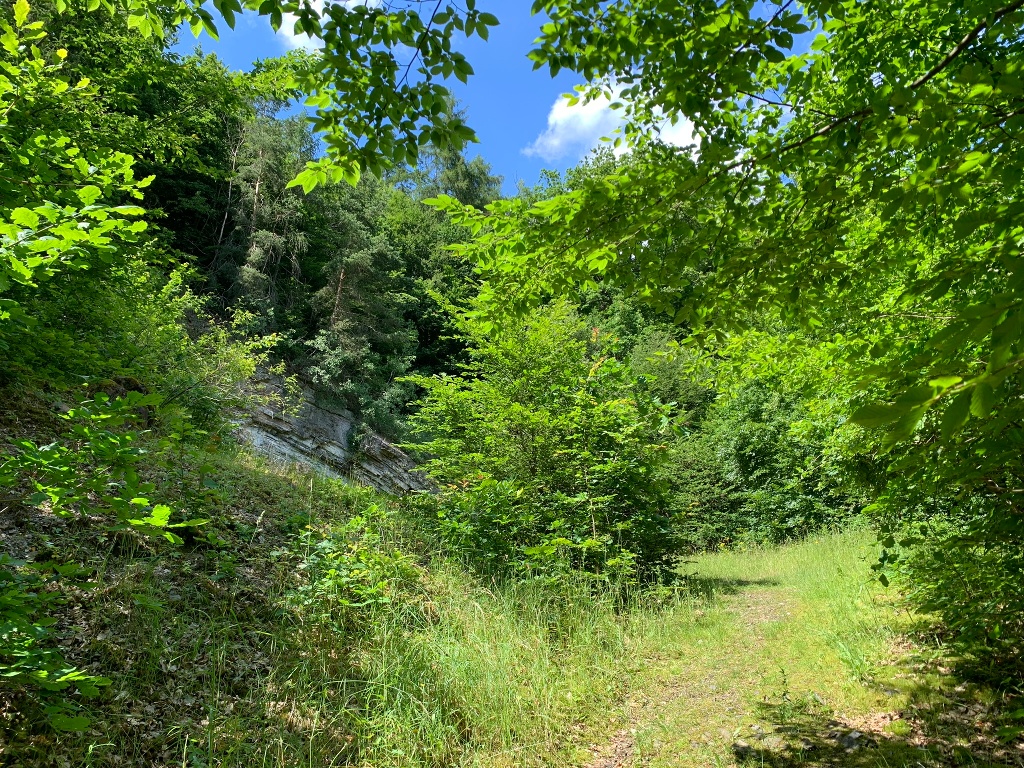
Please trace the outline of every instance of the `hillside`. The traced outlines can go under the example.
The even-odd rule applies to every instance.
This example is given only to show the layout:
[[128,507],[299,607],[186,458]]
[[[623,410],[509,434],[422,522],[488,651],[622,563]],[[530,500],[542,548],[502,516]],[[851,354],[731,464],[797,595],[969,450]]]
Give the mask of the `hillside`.
[[0,764],[50,767],[410,766],[1023,765],[1024,722],[1024,0],[700,0],[538,0],[528,5],[482,0],[12,0],[0,12]]
[[[86,590],[64,589],[65,599],[51,609],[58,620],[57,646],[71,664],[111,679],[101,696],[81,703],[91,722],[81,734],[54,732],[31,698],[4,695],[3,764],[14,766],[108,766],[547,765],[610,766],[797,765],[1020,765],[1024,742],[996,738],[1008,704],[986,687],[959,682],[904,612],[898,595],[874,585],[867,574],[876,550],[864,530],[822,536],[780,549],[702,555],[680,566],[687,577],[672,589],[635,592],[624,605],[580,585],[498,584],[480,578],[424,540],[408,510],[390,498],[334,480],[283,470],[247,453],[223,451],[204,476],[203,505],[212,522],[179,547],[98,532],[83,536],[82,523],[23,519],[3,529],[5,547],[81,563],[98,574]],[[198,467],[188,459],[173,469],[182,488],[196,487]]]

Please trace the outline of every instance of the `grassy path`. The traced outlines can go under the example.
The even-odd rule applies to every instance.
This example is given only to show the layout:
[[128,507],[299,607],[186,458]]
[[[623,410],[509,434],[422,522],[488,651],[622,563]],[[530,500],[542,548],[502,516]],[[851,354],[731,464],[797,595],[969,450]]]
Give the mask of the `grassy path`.
[[955,701],[949,697],[951,682],[905,666],[905,649],[894,654],[902,621],[884,591],[868,581],[869,539],[856,533],[818,539],[776,551],[710,555],[691,564],[707,596],[717,598],[697,621],[667,621],[654,630],[643,653],[647,670],[607,727],[608,736],[579,751],[576,762],[589,768],[721,766],[851,766],[1018,765],[1012,751],[1001,750],[990,740],[978,739],[977,722],[947,716],[984,699],[984,693],[960,686]]
[[[273,472],[257,459],[242,455],[223,461],[214,477],[227,494],[220,511],[221,546],[121,552],[63,527],[52,537],[102,574],[97,590],[74,592],[62,606],[62,652],[81,668],[110,675],[110,689],[85,706],[94,723],[86,733],[55,733],[22,700],[0,697],[0,767],[47,768],[611,768],[726,766],[839,766],[899,768],[942,766],[1024,766],[1024,741],[999,742],[997,733],[1024,720],[1021,704],[956,680],[941,667],[942,658],[903,639],[910,620],[870,578],[871,534],[848,531],[773,550],[705,555],[688,564],[692,586],[668,602],[644,595],[627,611],[612,593],[596,595],[591,584],[492,583],[441,557],[427,565],[399,550],[407,540],[389,526],[388,502],[354,486]],[[366,555],[387,586],[388,602],[357,608],[340,601],[352,596],[326,566],[353,550]]]

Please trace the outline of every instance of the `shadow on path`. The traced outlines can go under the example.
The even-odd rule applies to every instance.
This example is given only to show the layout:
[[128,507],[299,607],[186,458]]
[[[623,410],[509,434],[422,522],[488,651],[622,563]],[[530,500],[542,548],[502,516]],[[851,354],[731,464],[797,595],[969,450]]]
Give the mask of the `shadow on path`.
[[792,699],[785,693],[779,701],[761,703],[758,714],[767,727],[752,725],[749,736],[735,741],[732,746],[734,758],[739,766],[841,766],[853,768],[929,768],[943,766],[969,766],[973,768],[1024,766],[1024,754],[1019,745],[1001,742],[990,729],[979,728],[980,707],[966,696],[959,698],[937,697],[935,688],[920,687],[910,692],[911,700],[905,712],[880,713],[858,721],[848,721],[834,714],[812,697]]
[[757,588],[780,586],[780,582],[773,579],[762,579],[722,578],[706,577],[697,573],[684,576],[684,583],[694,595],[699,596],[709,601],[719,597],[736,595],[746,590]]

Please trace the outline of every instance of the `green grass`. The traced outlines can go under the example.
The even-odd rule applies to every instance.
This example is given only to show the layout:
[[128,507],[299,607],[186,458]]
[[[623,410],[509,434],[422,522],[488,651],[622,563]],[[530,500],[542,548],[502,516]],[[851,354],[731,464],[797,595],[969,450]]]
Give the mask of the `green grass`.
[[[629,673],[630,628],[611,597],[594,597],[583,584],[556,590],[539,584],[501,586],[480,580],[456,563],[433,555],[428,544],[411,536],[390,500],[360,488],[275,468],[247,453],[222,453],[212,458],[215,493],[187,491],[197,484],[191,456],[181,457],[160,481],[189,500],[189,516],[209,516],[213,522],[182,548],[65,525],[56,534],[59,557],[84,562],[97,573],[91,591],[70,590],[58,616],[63,654],[80,667],[109,676],[114,681],[101,699],[81,703],[94,722],[85,734],[57,734],[46,726],[40,703],[28,693],[3,694],[4,731],[0,759],[19,765],[159,766],[510,765],[551,751],[575,723],[611,701]],[[323,541],[333,541],[330,559],[316,559]]]
[[655,692],[650,717],[631,715],[642,721],[636,739],[636,750],[654,765],[729,765],[745,753],[743,745],[774,726],[786,727],[799,715],[811,709],[852,720],[886,707],[885,696],[870,684],[875,667],[884,661],[898,630],[892,605],[869,580],[869,562],[874,553],[869,533],[851,530],[843,534],[819,536],[803,543],[774,549],[716,553],[695,558],[685,566],[710,606],[700,622],[664,621],[650,649],[665,661],[650,666],[641,677],[640,688]]
[[690,623],[667,614],[657,624],[660,632],[647,632],[649,662],[632,684],[642,704],[619,711],[617,721],[604,726],[606,732],[628,729],[635,760],[649,766],[767,765],[778,766],[856,766],[884,768],[959,765],[1021,765],[1020,746],[993,739],[992,723],[1007,706],[992,691],[956,680],[942,664],[943,656],[910,639],[926,624],[903,609],[898,594],[872,580],[870,567],[877,553],[870,532],[856,529],[774,549],[715,553],[694,558],[686,567],[709,602],[705,617]]
[[885,731],[885,747],[858,749],[854,765],[913,765],[950,754],[955,745],[944,742],[927,755],[908,743],[926,731],[919,717],[878,717],[920,703],[950,701],[948,679],[926,667],[903,678],[892,650],[909,624],[890,594],[870,581],[871,535],[861,530],[820,537],[774,550],[715,553],[687,562],[685,588],[636,596],[625,606],[585,585],[497,584],[482,580],[437,552],[390,501],[363,489],[277,469],[245,453],[220,453],[210,476],[219,489],[198,491],[188,456],[165,479],[193,509],[213,519],[203,534],[179,549],[122,536],[86,535],[70,526],[52,534],[55,551],[96,569],[94,589],[71,593],[59,616],[63,652],[79,666],[114,680],[103,698],[82,704],[94,722],[85,734],[54,734],[30,696],[17,692],[0,699],[4,728],[0,760],[19,766],[170,766],[190,768],[587,765],[597,756],[631,755],[653,766],[728,765],[753,759],[765,764],[838,764],[832,730]]

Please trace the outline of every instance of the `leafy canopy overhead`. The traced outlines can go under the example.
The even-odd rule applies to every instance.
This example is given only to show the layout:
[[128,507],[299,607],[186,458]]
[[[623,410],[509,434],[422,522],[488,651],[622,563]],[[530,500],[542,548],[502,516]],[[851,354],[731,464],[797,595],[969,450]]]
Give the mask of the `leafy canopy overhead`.
[[[1024,365],[1024,267],[1019,244],[1024,231],[1024,156],[1018,136],[1024,128],[1023,1],[983,0],[966,4],[924,0],[861,3],[850,0],[658,2],[654,0],[538,0],[533,9],[550,17],[531,56],[539,67],[574,70],[587,81],[578,98],[616,97],[627,120],[621,140],[634,148],[634,161],[563,195],[533,204],[520,200],[495,203],[487,214],[442,199],[439,205],[483,236],[465,250],[478,260],[491,308],[521,312],[547,295],[603,282],[625,287],[694,329],[720,336],[765,311],[818,328],[838,306],[847,306],[865,284],[903,281],[891,312],[931,317],[930,331],[913,354],[885,358],[868,372],[890,383],[891,401],[859,414],[863,424],[890,428],[892,442],[908,437],[932,406],[947,403],[947,435],[993,410],[1001,383]],[[698,136],[693,147],[668,147],[656,141],[661,126],[682,120],[692,123]]]
[[[392,0],[382,3],[329,0],[321,5],[305,0],[124,0],[88,0],[89,10],[104,8],[113,13],[123,7],[128,12],[128,25],[145,35],[159,35],[186,22],[197,36],[203,29],[214,38],[218,37],[217,16],[232,29],[237,15],[249,10],[267,18],[275,30],[292,23],[296,32],[322,42],[322,50],[314,54],[294,54],[287,58],[289,76],[283,84],[291,97],[304,97],[306,105],[317,108],[313,128],[322,134],[328,155],[323,161],[312,163],[299,181],[306,189],[327,181],[356,180],[360,171],[378,172],[391,166],[416,163],[419,148],[429,143],[459,149],[476,137],[453,108],[448,90],[437,81],[454,77],[464,83],[474,71],[464,56],[451,46],[456,36],[488,38],[489,28],[499,24],[495,16],[477,9],[475,0],[462,4],[441,0],[425,3],[420,0]],[[67,9],[68,0],[57,0],[58,10]]]

